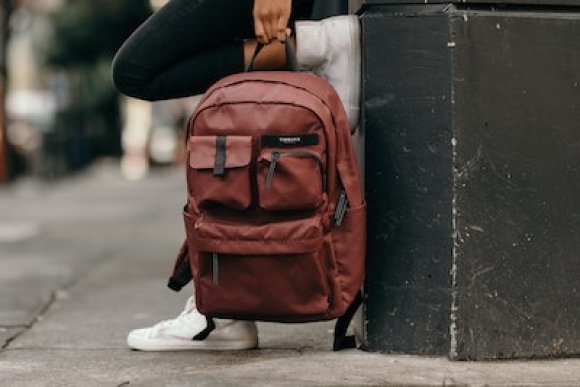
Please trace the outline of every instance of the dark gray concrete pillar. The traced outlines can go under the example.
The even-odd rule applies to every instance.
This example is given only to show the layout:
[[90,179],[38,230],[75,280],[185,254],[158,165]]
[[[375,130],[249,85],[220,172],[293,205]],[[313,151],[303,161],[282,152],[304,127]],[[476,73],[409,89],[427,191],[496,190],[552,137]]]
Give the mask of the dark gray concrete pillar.
[[315,0],[313,8],[312,18],[317,20],[337,15],[344,14],[348,13],[349,3],[348,5],[348,0]]
[[580,10],[567,1],[559,5],[385,4],[367,3],[362,11],[364,80],[363,126],[366,133],[366,186],[369,209],[369,246],[367,278],[367,344],[368,350],[449,356],[454,359],[470,359],[562,356],[580,354],[580,39]]

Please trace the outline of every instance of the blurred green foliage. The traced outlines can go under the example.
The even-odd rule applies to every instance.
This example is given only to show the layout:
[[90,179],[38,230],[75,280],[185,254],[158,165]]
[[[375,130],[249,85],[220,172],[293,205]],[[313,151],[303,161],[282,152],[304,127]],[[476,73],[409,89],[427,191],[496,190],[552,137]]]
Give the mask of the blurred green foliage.
[[82,65],[91,65],[102,59],[111,59],[118,48],[134,29],[146,19],[151,12],[148,0],[66,0],[62,8],[52,15],[52,21],[54,28],[54,41],[48,56],[49,63],[56,64],[65,67],[72,67]]

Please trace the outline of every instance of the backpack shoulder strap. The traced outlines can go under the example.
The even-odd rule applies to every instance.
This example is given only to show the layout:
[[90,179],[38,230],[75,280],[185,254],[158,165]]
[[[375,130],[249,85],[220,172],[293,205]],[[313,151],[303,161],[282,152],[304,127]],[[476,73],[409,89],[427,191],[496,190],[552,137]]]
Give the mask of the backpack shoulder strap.
[[172,275],[169,281],[167,286],[174,291],[178,292],[192,280],[192,274],[190,265],[188,244],[187,246],[187,240],[183,242],[183,243],[178,254]]
[[346,332],[348,327],[354,316],[358,308],[362,303],[362,291],[358,292],[356,297],[343,315],[339,317],[336,323],[334,333],[334,337],[333,350],[338,351],[348,349],[356,348],[356,342],[354,336],[346,336]]

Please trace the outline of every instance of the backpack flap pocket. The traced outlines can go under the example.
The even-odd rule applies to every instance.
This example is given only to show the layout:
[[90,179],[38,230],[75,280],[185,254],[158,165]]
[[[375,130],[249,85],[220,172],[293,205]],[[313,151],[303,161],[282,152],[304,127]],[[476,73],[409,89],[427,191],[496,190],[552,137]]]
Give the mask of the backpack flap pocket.
[[221,205],[235,209],[243,210],[249,207],[252,199],[250,177],[250,164],[252,153],[252,136],[192,136],[188,142],[189,160],[189,186],[190,194],[201,208],[213,205]]
[[194,226],[193,235],[197,248],[201,251],[212,252],[223,254],[301,254],[316,251],[322,246],[323,234],[321,216],[315,216],[304,219],[289,220],[282,222],[250,226],[233,223],[223,223],[208,221],[203,217],[199,219]]
[[258,180],[259,204],[262,209],[274,211],[309,210],[315,209],[322,203],[326,175],[323,161],[318,153],[310,150],[300,149],[266,149],[261,153],[258,166]]

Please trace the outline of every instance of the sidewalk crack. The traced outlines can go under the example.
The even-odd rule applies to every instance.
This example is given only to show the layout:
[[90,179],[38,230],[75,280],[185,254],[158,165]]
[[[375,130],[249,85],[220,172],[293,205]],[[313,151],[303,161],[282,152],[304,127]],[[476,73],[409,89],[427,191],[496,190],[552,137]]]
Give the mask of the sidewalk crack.
[[19,326],[23,329],[15,333],[15,335],[7,339],[5,343],[0,348],[0,353],[5,352],[11,344],[25,333],[32,329],[36,324],[42,320],[44,316],[48,313],[54,304],[58,301],[63,299],[62,294],[66,294],[67,290],[77,284],[81,279],[76,279],[51,292],[51,294],[48,300],[42,307],[38,313],[28,324]]
[[48,311],[57,299],[57,293],[60,291],[58,290],[52,292],[50,297],[47,303],[43,306],[38,315],[33,318],[31,322],[21,327],[24,328],[18,332],[13,336],[7,339],[3,346],[0,349],[0,353],[6,350],[10,345],[14,341],[26,332],[33,328],[36,323],[42,319],[42,318]]
[[0,348],[0,353],[1,353],[8,349],[11,344],[21,336],[33,328],[36,324],[42,320],[45,315],[49,312],[52,307],[57,301],[66,299],[69,290],[82,282],[85,278],[89,277],[92,271],[96,268],[108,262],[114,258],[114,255],[112,251],[106,251],[98,257],[91,266],[79,271],[77,275],[67,283],[65,283],[59,288],[52,291],[49,299],[34,318],[27,324],[22,326],[22,331],[18,332],[12,337],[6,340],[6,342]]

